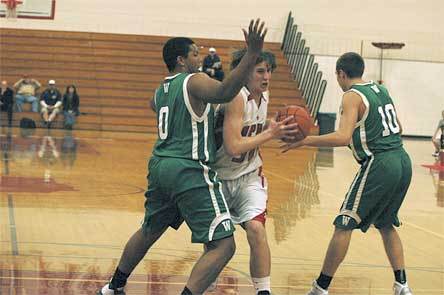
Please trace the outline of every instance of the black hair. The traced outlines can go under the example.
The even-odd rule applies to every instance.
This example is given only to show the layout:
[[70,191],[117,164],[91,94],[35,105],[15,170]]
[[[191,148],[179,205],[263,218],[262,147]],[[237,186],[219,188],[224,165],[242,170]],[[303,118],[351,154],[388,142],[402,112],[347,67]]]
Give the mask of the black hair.
[[182,37],[176,37],[168,40],[165,44],[163,48],[163,59],[170,73],[175,70],[177,63],[177,56],[187,57],[190,49],[190,45],[194,44],[194,41],[188,38]]
[[[260,63],[265,61],[267,63],[271,66],[271,70],[273,71],[277,68],[275,55],[271,52],[267,51],[262,51],[260,55],[256,61],[256,65]],[[243,57],[246,53],[247,49],[243,48],[245,49],[238,50],[234,52],[233,51],[231,64],[230,66],[232,70],[237,67]]]
[[336,71],[338,74],[339,70],[341,70],[346,74],[348,78],[361,78],[363,74],[365,67],[364,61],[362,57],[357,53],[353,52],[349,52],[340,56],[336,64]]
[[68,94],[69,92],[69,88],[73,88],[74,89],[73,96],[77,96],[77,90],[75,85],[74,84],[70,84],[72,85],[68,85],[66,88],[66,92],[64,93]]

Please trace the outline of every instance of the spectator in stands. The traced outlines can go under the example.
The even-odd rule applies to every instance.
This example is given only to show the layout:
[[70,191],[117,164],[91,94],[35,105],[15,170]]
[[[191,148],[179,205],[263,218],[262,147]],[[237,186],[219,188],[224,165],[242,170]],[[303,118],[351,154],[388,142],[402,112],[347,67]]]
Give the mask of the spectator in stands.
[[64,95],[63,94],[63,98],[62,105],[63,103],[64,123],[64,128],[68,129],[72,129],[72,126],[75,124],[76,118],[80,113],[79,110],[79,97],[75,85],[69,85],[66,89],[66,91]]
[[203,72],[207,73],[209,76],[217,80],[222,81],[224,77],[224,73],[222,69],[222,66],[220,58],[216,53],[216,49],[212,46],[209,50],[209,54],[204,58],[203,65]]
[[11,126],[12,122],[13,104],[13,91],[9,86],[8,88],[8,84],[6,80],[5,80],[1,82],[0,89],[0,119],[1,117],[1,112],[7,112],[8,120],[8,126]]
[[41,113],[44,120],[44,123],[49,129],[51,124],[56,117],[59,112],[62,105],[61,97],[62,98],[60,91],[56,88],[54,80],[48,80],[48,88],[42,93],[40,101],[41,107]]
[[434,151],[433,156],[438,157],[439,155],[439,153],[442,147],[441,145],[442,145],[444,141],[443,136],[444,138],[444,109],[442,112],[442,117],[439,122],[435,132],[432,138],[432,141],[435,148],[435,153]]
[[38,100],[36,96],[36,92],[42,85],[36,80],[25,76],[17,82],[14,86],[16,93],[16,105],[18,113],[23,111],[22,106],[25,102],[32,103],[32,112],[38,112]]

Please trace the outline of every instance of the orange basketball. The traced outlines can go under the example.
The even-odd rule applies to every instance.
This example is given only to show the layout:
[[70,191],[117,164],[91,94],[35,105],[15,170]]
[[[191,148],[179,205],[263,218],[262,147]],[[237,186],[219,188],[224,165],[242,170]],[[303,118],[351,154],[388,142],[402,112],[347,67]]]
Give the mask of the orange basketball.
[[301,140],[305,138],[309,134],[311,129],[313,125],[313,120],[310,115],[307,109],[303,107],[294,105],[290,105],[282,108],[278,110],[277,118],[277,122],[279,122],[290,116],[293,116],[293,120],[292,120],[287,124],[298,123],[298,127],[300,131],[300,135],[294,141],[290,141],[285,139],[282,141],[289,142],[296,142]]

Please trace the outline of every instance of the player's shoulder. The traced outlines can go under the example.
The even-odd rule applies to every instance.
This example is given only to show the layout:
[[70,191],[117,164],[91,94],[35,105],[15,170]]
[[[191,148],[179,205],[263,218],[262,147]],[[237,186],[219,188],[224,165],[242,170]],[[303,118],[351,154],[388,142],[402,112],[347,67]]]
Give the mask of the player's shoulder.
[[365,95],[360,92],[352,91],[352,88],[348,91],[344,92],[342,99],[341,108],[341,113],[343,109],[357,108],[361,107],[364,105],[368,105],[368,101]]
[[366,95],[361,92],[353,88],[350,89],[345,92],[344,91],[343,97],[343,101],[357,100],[361,101],[365,96]]
[[205,81],[211,79],[206,73],[202,72],[197,72],[199,73],[181,73],[185,76],[183,76],[184,80],[187,76],[190,80],[191,81]]
[[243,86],[245,87],[242,87],[238,95],[239,96],[240,96],[246,101],[247,101],[251,93],[250,92],[247,87]]

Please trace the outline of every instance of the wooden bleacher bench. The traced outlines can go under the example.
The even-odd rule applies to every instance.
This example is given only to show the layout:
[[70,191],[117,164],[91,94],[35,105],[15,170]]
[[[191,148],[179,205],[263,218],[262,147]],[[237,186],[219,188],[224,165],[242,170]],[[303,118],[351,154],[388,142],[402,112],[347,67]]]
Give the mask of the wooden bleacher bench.
[[[59,90],[64,93],[67,85],[76,84],[80,98],[80,110],[85,114],[78,117],[74,129],[109,130],[127,132],[157,132],[156,115],[149,109],[149,101],[160,82],[168,73],[162,59],[161,53],[163,44],[170,37],[75,32],[11,29],[0,28],[0,38],[2,42],[2,50],[0,50],[0,78],[8,80],[11,85],[25,74],[40,81],[45,89],[48,79],[55,79]],[[269,111],[271,115],[282,106],[291,104],[306,105],[297,86],[291,78],[290,71],[278,43],[266,43],[265,48],[275,53],[278,67],[273,74],[270,90],[271,96]],[[244,46],[244,41],[221,40],[193,38],[197,45],[204,47],[201,51],[202,59],[207,53],[209,47],[215,47],[223,62],[224,71],[228,72],[231,52]],[[42,121],[39,114],[25,113],[14,113],[13,125],[17,126],[22,116],[27,116],[38,122]],[[62,128],[63,115],[59,115],[55,128]],[[4,124],[6,116],[2,116],[2,124]]]

